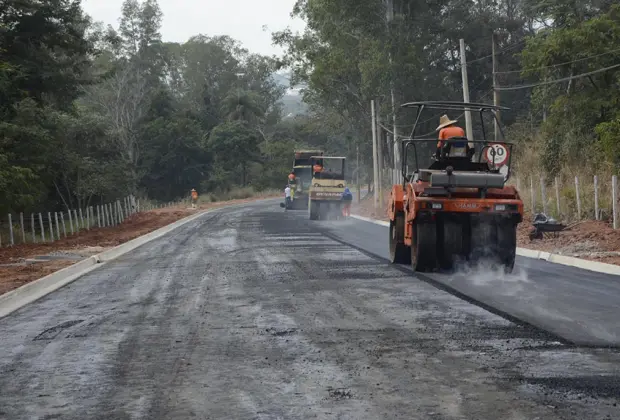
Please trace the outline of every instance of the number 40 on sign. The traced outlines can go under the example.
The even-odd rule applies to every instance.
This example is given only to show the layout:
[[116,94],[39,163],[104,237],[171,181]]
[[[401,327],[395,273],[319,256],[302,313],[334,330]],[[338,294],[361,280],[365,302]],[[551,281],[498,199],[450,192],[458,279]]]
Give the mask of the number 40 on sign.
[[509,158],[509,151],[504,144],[495,143],[488,146],[485,151],[485,157],[488,162],[493,164],[496,166],[502,166],[506,164]]

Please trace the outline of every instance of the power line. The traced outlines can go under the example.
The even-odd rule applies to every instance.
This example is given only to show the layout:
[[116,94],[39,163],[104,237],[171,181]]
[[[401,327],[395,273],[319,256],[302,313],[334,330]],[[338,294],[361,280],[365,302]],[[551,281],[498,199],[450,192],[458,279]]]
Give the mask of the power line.
[[[511,50],[522,44],[527,40],[523,39],[522,40],[501,49],[495,55],[499,55]],[[485,56],[471,60],[465,62],[467,63],[464,64],[468,64],[484,60],[493,57],[493,53]],[[461,66],[460,62],[457,66],[457,68]]]
[[[596,58],[617,52],[620,52],[620,48],[618,48],[607,52],[595,55],[570,61],[552,65],[539,67],[531,70],[541,70],[549,68],[559,67],[565,65],[579,62]],[[520,73],[524,70],[512,70],[514,71],[509,71],[495,72],[495,74],[507,74]]]
[[615,65],[611,66],[590,72],[568,77],[537,83],[517,86],[496,88],[495,90],[500,91],[509,91],[530,88],[546,85],[564,82],[567,81],[584,77],[600,73],[616,68],[620,67],[620,63]]

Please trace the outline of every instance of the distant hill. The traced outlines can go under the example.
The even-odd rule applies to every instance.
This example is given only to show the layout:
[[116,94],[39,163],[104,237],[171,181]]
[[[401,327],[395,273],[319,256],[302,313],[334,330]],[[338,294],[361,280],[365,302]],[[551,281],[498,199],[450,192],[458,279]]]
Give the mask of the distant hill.
[[303,101],[301,96],[299,93],[299,89],[303,86],[298,86],[290,87],[290,72],[279,72],[273,74],[274,81],[283,87],[287,88],[287,92],[280,101],[283,106],[283,115],[286,117],[290,117],[301,114],[306,114],[308,107]]

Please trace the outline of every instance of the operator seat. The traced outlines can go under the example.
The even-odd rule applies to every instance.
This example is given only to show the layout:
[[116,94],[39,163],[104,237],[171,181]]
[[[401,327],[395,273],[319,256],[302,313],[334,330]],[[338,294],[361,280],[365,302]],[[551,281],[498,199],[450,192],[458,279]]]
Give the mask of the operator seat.
[[469,140],[465,137],[452,137],[446,140],[445,140],[442,148],[440,152],[439,160],[450,159],[465,159],[470,160],[475,153],[475,149],[469,147]]

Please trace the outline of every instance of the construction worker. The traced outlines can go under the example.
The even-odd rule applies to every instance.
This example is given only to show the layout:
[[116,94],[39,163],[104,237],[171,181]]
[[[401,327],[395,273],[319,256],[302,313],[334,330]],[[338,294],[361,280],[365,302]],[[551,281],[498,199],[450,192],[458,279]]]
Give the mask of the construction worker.
[[342,194],[343,205],[342,208],[342,214],[345,218],[350,216],[350,211],[353,198],[353,196],[351,192],[347,186]]
[[291,199],[292,201],[294,198],[294,196],[295,188],[297,184],[296,176],[295,176],[294,172],[291,172],[288,176],[288,183],[291,188],[292,192]]
[[284,191],[285,197],[285,209],[286,209],[290,208],[291,202],[291,190],[290,185],[287,184],[285,187]]
[[443,141],[455,137],[466,137],[464,130],[456,125],[458,121],[456,120],[452,120],[446,115],[441,116],[439,125],[436,130],[439,134],[437,146],[437,149],[441,149],[443,145]]
[[198,200],[198,194],[196,190],[194,189],[192,189],[191,192],[192,208],[196,208],[197,198]]

